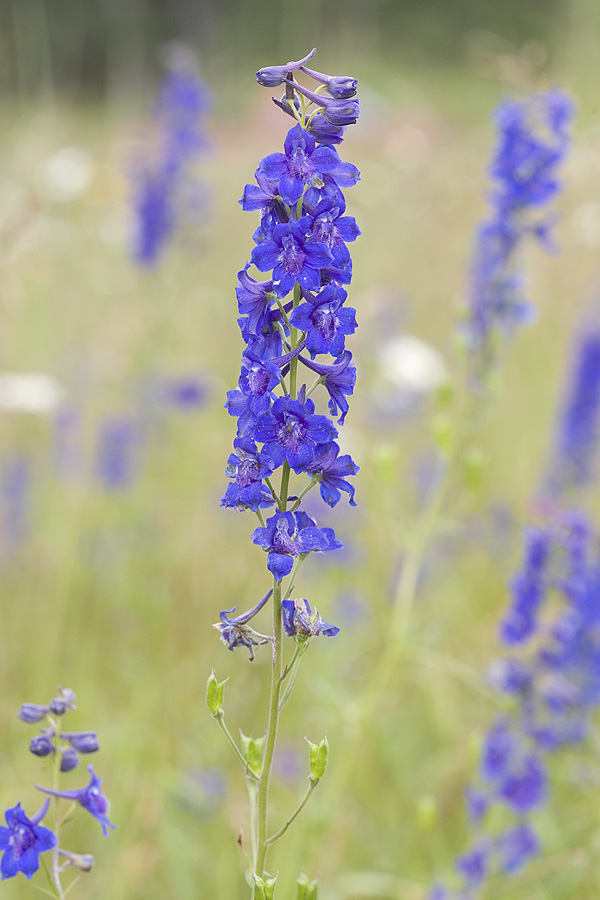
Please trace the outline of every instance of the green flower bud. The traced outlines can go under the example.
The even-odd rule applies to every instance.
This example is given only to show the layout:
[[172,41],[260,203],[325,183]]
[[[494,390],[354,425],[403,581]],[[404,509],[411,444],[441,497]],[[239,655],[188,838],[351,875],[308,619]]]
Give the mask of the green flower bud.
[[296,882],[296,900],[317,900],[318,896],[318,880],[316,879],[312,881],[309,880],[307,875],[302,871]]
[[217,716],[221,711],[223,702],[224,686],[228,679],[222,682],[218,682],[213,668],[207,681],[206,702],[213,716]]
[[329,750],[329,745],[326,736],[318,745],[307,740],[309,747],[309,751],[311,778],[318,781],[326,772]]
[[254,875],[254,885],[253,900],[273,900],[277,878],[277,874],[273,879],[262,879],[260,876]]
[[242,754],[249,767],[255,774],[260,775],[263,757],[265,741],[265,736],[258,739],[251,738],[245,735],[240,730],[241,746]]

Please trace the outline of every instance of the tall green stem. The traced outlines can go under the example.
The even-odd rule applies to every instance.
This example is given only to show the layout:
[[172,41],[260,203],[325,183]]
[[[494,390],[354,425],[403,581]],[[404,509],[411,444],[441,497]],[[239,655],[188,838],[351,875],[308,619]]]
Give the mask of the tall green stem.
[[279,706],[282,681],[282,634],[283,630],[281,581],[274,582],[273,597],[273,652],[271,686],[269,706],[269,716],[263,760],[257,792],[257,852],[254,864],[254,873],[260,877],[264,877],[268,847],[268,792],[277,734],[280,710]]

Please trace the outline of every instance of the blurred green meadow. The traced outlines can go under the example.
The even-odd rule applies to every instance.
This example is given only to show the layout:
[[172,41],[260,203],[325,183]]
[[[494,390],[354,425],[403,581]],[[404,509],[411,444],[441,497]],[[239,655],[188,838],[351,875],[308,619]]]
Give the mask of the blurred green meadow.
[[[343,631],[336,640],[315,639],[283,719],[270,803],[272,823],[283,822],[305,790],[308,752],[303,738],[330,740],[330,770],[301,817],[271,853],[269,867],[281,872],[277,895],[291,900],[300,866],[321,877],[321,899],[420,900],[467,844],[463,788],[476,771],[478,746],[500,702],[485,683],[485,671],[500,651],[496,626],[507,601],[507,583],[519,564],[522,528],[535,516],[531,505],[548,461],[575,326],[591,308],[600,316],[600,111],[594,38],[600,29],[595,6],[555,4],[556,19],[536,44],[534,20],[510,38],[461,25],[465,51],[456,59],[394,53],[390,35],[378,45],[372,29],[363,48],[347,21],[328,57],[327,38],[304,23],[301,48],[280,27],[274,47],[265,49],[268,16],[263,16],[260,54],[242,43],[243,12],[228,38],[231,67],[226,73],[208,50],[202,62],[214,102],[208,124],[211,147],[197,169],[210,197],[202,224],[182,234],[155,269],[143,270],[132,261],[131,172],[151,138],[148,111],[159,74],[89,97],[84,84],[72,95],[43,71],[29,78],[27,68],[0,106],[0,372],[47,374],[61,387],[60,403],[47,413],[6,408],[0,412],[0,462],[24,457],[29,471],[23,534],[11,542],[9,494],[2,495],[0,675],[0,807],[40,805],[34,783],[49,783],[44,763],[26,749],[35,730],[15,718],[22,701],[47,702],[60,683],[77,691],[79,711],[70,714],[70,729],[97,729],[102,749],[93,762],[104,783],[117,829],[106,841],[91,816],[79,815],[65,846],[96,856],[96,868],[75,887],[71,896],[110,900],[205,897],[234,900],[248,896],[237,836],[250,840],[243,774],[205,707],[205,681],[212,667],[226,684],[226,718],[231,730],[259,736],[265,730],[270,658],[264,647],[251,664],[242,649],[230,655],[211,626],[222,609],[250,607],[268,588],[264,554],[248,539],[255,519],[219,508],[235,425],[223,408],[226,390],[236,385],[242,346],[236,323],[235,275],[249,257],[256,218],[236,203],[261,157],[280,148],[288,125],[253,78],[257,68],[318,47],[318,66],[358,76],[362,118],[347,133],[340,155],[358,165],[363,179],[349,194],[349,210],[364,232],[353,250],[354,274],[350,292],[361,326],[351,343],[359,378],[341,444],[360,465],[356,510],[342,502],[321,518],[347,544],[339,559],[308,561],[298,583],[302,594]],[[456,334],[475,224],[486,214],[487,164],[494,142],[491,112],[504,95],[562,85],[578,103],[556,234],[558,254],[527,253],[528,291],[540,320],[520,334],[506,355],[497,392],[472,442],[478,474],[460,479],[427,551],[410,626],[409,647],[363,741],[351,746],[354,702],[381,652],[395,583],[431,467],[433,391],[412,392],[386,378],[382,363],[390,337],[415,335],[439,353],[450,379],[461,381]],[[486,896],[518,900],[589,900],[600,892],[599,733],[586,745],[552,757],[550,801],[536,819],[545,849],[519,879],[492,882]],[[95,467],[99,431],[107,416],[131,417],[144,425],[130,484],[104,488]],[[163,379],[200,379],[206,399],[188,409],[165,405],[158,387]],[[60,414],[74,415],[70,462],[57,460]],[[21,876],[1,884],[6,900],[30,897],[34,888]],[[359,760],[342,790],[336,788],[335,769],[349,752]],[[65,788],[79,787],[88,779],[82,765],[64,776]],[[11,4],[10,18],[27,56],[26,28]],[[64,159],[79,159],[79,182],[64,175]],[[595,490],[581,502],[600,513]]]

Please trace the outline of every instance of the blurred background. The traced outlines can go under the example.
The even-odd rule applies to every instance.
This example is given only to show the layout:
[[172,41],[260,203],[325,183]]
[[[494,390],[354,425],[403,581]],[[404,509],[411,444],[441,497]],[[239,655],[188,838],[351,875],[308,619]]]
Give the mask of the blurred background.
[[[362,180],[347,196],[363,234],[353,249],[354,277],[350,292],[361,326],[351,344],[360,377],[344,431],[344,447],[360,465],[356,509],[313,510],[347,545],[337,559],[309,561],[302,574],[302,594],[343,631],[335,641],[318,639],[284,717],[273,790],[273,821],[283,821],[305,789],[307,765],[304,735],[317,742],[328,729],[332,770],[344,754],[353,697],[378,657],[407,533],[436,470],[429,421],[432,394],[443,378],[457,376],[455,324],[465,292],[474,226],[486,215],[487,165],[495,141],[491,113],[503,98],[559,85],[577,104],[572,150],[564,168],[554,255],[527,253],[528,293],[540,311],[538,323],[521,333],[505,359],[500,388],[477,435],[482,475],[456,495],[429,548],[412,621],[412,646],[363,746],[364,761],[334,806],[325,783],[269,861],[281,872],[278,896],[293,897],[293,878],[304,864],[311,878],[321,871],[322,899],[419,900],[465,845],[467,829],[461,792],[476,768],[478,747],[499,703],[483,686],[488,665],[499,652],[496,626],[508,599],[506,585],[519,563],[521,535],[549,458],[575,330],[582,315],[598,314],[600,226],[600,12],[595,0],[252,0],[0,0],[0,579],[2,584],[0,802],[37,810],[35,783],[49,783],[45,765],[26,749],[35,728],[15,719],[22,701],[47,703],[61,683],[79,694],[69,727],[98,730],[102,751],[93,761],[104,782],[117,830],[105,841],[96,822],[81,816],[64,842],[70,850],[95,853],[98,866],[70,896],[119,900],[204,897],[231,900],[248,896],[236,836],[249,833],[244,782],[205,707],[204,689],[211,666],[227,684],[228,726],[258,736],[264,729],[269,655],[228,654],[211,627],[221,609],[249,607],[267,589],[264,555],[250,543],[251,517],[218,508],[235,426],[223,408],[226,390],[236,385],[242,346],[236,324],[235,277],[250,255],[257,218],[236,203],[262,156],[280,149],[288,124],[254,80],[257,68],[301,57],[316,45],[316,69],[358,77],[362,118],[347,133],[340,155],[361,168]],[[206,89],[205,146],[194,163],[194,203],[159,261],[143,266],[136,255],[136,178],[158,152],[157,91],[173,58],[194,69]],[[488,896],[590,900],[600,889],[600,816],[595,791],[600,781],[596,742],[554,760],[552,796],[539,821],[545,852],[517,882],[497,883]],[[1,885],[8,900],[31,896],[31,886],[21,875]],[[82,766],[64,777],[66,788],[82,786],[88,778]]]

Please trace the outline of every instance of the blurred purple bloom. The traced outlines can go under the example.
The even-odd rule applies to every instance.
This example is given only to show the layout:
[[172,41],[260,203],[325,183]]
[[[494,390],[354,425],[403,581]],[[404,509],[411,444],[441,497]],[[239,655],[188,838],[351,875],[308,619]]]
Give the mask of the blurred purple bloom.
[[124,417],[109,417],[101,425],[97,440],[95,469],[97,477],[102,485],[108,490],[117,490],[126,488],[132,485],[137,474],[137,452],[139,445],[140,437],[135,424],[131,419]]
[[526,535],[525,561],[523,570],[512,582],[512,604],[501,624],[501,636],[504,642],[513,645],[527,640],[536,629],[537,615],[547,591],[546,569],[550,548],[550,537],[544,530],[530,528]]
[[0,850],[3,854],[0,866],[0,872],[3,880],[15,876],[21,871],[29,880],[39,868],[40,863],[39,858],[41,853],[49,851],[57,845],[57,839],[51,830],[39,824],[43,819],[48,809],[49,801],[45,801],[40,810],[29,819],[21,808],[20,803],[5,812],[6,827],[0,825]]
[[472,266],[465,331],[473,362],[479,370],[478,376],[484,374],[494,357],[497,331],[511,333],[516,327],[532,318],[531,307],[523,295],[523,280],[516,263],[516,251],[525,236],[531,235],[547,246],[550,227],[548,219],[540,216],[540,209],[554,199],[560,188],[555,172],[564,158],[568,145],[567,128],[573,113],[572,103],[566,95],[556,89],[543,94],[534,95],[521,102],[508,100],[499,107],[494,116],[500,137],[489,172],[496,183],[490,197],[493,208],[490,218],[479,227]]
[[0,470],[0,511],[2,527],[2,538],[4,546],[8,551],[14,551],[27,539],[30,529],[30,513],[31,467],[30,460],[24,455],[15,453],[3,460]]
[[186,377],[174,378],[166,380],[164,384],[165,396],[165,400],[168,406],[174,407],[185,411],[192,410],[204,405],[207,399],[207,384],[205,380],[200,377],[191,377]]
[[155,116],[160,134],[160,145],[156,161],[140,165],[135,175],[135,193],[134,202],[137,224],[135,255],[138,262],[147,266],[155,264],[180,221],[183,207],[198,206],[198,185],[193,181],[189,169],[207,145],[203,120],[209,105],[207,91],[196,76],[187,71],[170,71],[164,79],[155,110]]
[[585,485],[593,477],[595,460],[597,456],[600,433],[600,330],[595,326],[582,331],[578,339],[573,362],[570,384],[561,414],[549,484],[551,495],[573,487]]

